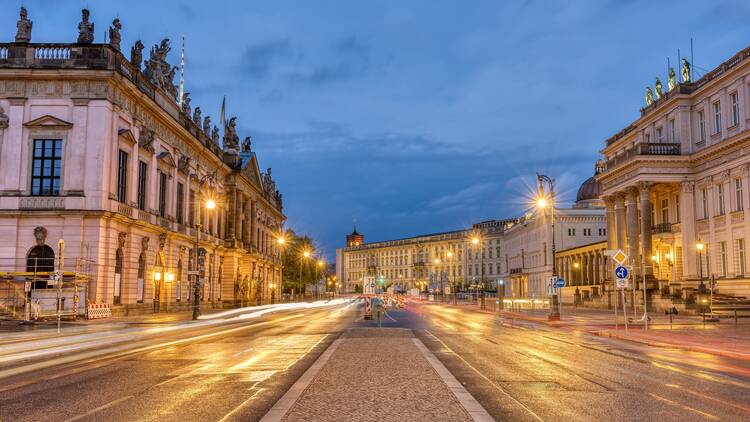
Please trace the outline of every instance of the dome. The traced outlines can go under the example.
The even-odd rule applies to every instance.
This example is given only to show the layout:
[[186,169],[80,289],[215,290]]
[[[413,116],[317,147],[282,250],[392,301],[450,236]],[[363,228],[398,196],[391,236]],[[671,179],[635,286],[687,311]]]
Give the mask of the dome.
[[601,195],[601,186],[594,176],[592,176],[583,183],[578,190],[576,198],[576,202],[599,200]]

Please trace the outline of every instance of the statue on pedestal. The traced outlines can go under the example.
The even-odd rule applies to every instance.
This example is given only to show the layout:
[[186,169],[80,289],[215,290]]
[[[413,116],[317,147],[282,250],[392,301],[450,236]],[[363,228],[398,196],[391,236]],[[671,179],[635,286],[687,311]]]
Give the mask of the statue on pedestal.
[[182,110],[188,117],[190,116],[191,108],[190,103],[191,101],[189,92],[185,92],[183,95],[182,102]]
[[168,93],[176,100],[178,95],[178,89],[172,82],[176,73],[177,67],[172,67],[166,60],[166,56],[171,50],[169,39],[163,39],[159,45],[154,45],[150,52],[150,58],[146,61],[144,74],[152,84]]
[[650,87],[646,87],[646,94],[645,98],[646,106],[650,106],[654,101],[654,95],[652,90]]
[[682,61],[681,71],[682,81],[684,83],[690,83],[691,81],[691,65],[687,60],[683,58]]
[[94,39],[94,23],[89,22],[89,17],[90,13],[88,9],[82,9],[82,19],[78,26],[79,34],[77,42],[80,44],[89,44],[93,43]]
[[223,144],[224,150],[228,152],[234,152],[238,153],[240,149],[239,140],[236,129],[236,117],[231,117],[225,129]]
[[203,120],[203,125],[202,129],[204,133],[208,136],[212,135],[211,134],[211,120],[210,116],[206,116]]
[[26,43],[30,42],[33,23],[32,21],[28,20],[28,13],[26,7],[20,7],[20,18],[17,22],[17,33],[15,37],[15,42],[20,43]]
[[110,39],[109,44],[116,50],[120,51],[120,47],[121,37],[120,30],[122,29],[122,25],[119,18],[115,18],[112,23],[112,25],[109,29],[109,37]]
[[251,146],[252,140],[251,136],[247,136],[243,141],[242,146],[242,152],[250,152],[251,150]]
[[676,74],[674,68],[670,67],[668,73],[668,91],[672,91],[677,85]]
[[656,76],[655,83],[655,98],[656,100],[660,99],[663,95],[663,89],[662,84],[659,78],[657,77]]
[[218,145],[219,143],[219,130],[217,126],[214,126],[212,131],[211,134],[211,138],[213,143]]
[[199,128],[201,125],[201,117],[202,111],[201,113],[201,109],[198,105],[198,107],[196,107],[193,113],[193,121]]
[[139,70],[141,70],[143,58],[142,52],[144,48],[144,46],[141,40],[137,40],[134,45],[131,49],[131,58],[130,60],[131,64]]

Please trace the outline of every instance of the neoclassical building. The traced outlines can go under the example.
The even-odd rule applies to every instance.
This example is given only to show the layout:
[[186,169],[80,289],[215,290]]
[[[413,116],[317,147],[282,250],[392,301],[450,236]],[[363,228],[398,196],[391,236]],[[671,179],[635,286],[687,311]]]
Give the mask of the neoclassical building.
[[717,277],[716,294],[750,296],[750,282],[747,269],[747,241],[750,237],[750,215],[746,218],[750,205],[750,181],[748,168],[750,163],[750,48],[746,48],[697,80],[693,80],[689,62],[683,61],[680,79],[672,69],[666,91],[658,81],[655,91],[648,88],[645,105],[638,119],[607,140],[602,151],[604,171],[598,177],[606,201],[609,232],[608,249],[621,248],[628,254],[637,281],[646,278],[649,291],[668,297],[692,301],[701,284],[707,285],[710,276]]
[[227,122],[220,139],[220,130],[197,108],[191,110],[189,94],[180,95],[173,81],[175,70],[167,60],[171,44],[165,39],[150,49],[149,57],[144,60],[142,42],[137,41],[127,59],[120,49],[120,23],[117,19],[111,24],[108,44],[94,43],[93,27],[86,10],[71,43],[32,43],[32,26],[23,7],[15,42],[0,43],[0,241],[0,265],[3,271],[29,271],[33,258],[53,259],[59,238],[65,241],[66,267],[84,258],[89,264],[87,299],[130,310],[175,308],[192,300],[192,287],[197,279],[196,250],[198,235],[205,254],[205,282],[202,286],[202,301],[223,305],[268,298],[271,284],[281,282],[281,261],[276,239],[284,223],[281,194],[276,189],[270,170],[261,172],[249,137],[240,142],[234,117]]

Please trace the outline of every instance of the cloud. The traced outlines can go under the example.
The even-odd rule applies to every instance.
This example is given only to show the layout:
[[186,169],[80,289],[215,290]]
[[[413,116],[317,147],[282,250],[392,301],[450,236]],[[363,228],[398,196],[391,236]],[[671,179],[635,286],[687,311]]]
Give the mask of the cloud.
[[274,64],[290,58],[292,54],[292,49],[291,42],[287,39],[275,40],[267,41],[246,47],[241,56],[238,67],[240,72],[255,79],[260,79],[268,77],[274,69]]

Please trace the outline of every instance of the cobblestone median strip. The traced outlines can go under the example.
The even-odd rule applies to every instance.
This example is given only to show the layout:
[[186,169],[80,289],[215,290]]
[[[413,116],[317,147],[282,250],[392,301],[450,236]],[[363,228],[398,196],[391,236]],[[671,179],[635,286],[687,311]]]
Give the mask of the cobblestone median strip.
[[428,420],[432,422],[445,421],[489,421],[493,420],[486,412],[422,343],[415,339],[411,330],[394,328],[357,328],[346,331],[292,387],[263,418],[263,422],[282,421],[288,422],[307,421],[383,421]]
[[495,421],[489,414],[437,358],[418,338],[412,338],[415,345],[420,351],[435,370],[442,380],[475,422]]

